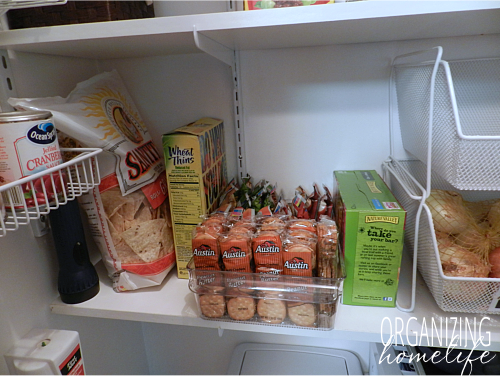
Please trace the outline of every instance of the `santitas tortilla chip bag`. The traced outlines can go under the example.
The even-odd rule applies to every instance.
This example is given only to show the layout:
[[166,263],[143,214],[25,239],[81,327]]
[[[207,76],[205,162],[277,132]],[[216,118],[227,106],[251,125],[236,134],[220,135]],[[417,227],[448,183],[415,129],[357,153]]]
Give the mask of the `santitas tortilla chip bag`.
[[17,109],[38,110],[48,110],[52,112],[56,127],[62,132],[60,146],[66,147],[65,143],[86,147],[102,148],[103,152],[99,158],[99,169],[101,176],[101,184],[90,192],[79,197],[80,204],[87,214],[92,234],[101,252],[115,291],[119,292],[159,285],[175,264],[175,254],[163,156],[156,148],[129,94],[117,72],[113,71],[100,74],[77,85],[67,98],[55,97],[36,99],[9,99],[9,103]]

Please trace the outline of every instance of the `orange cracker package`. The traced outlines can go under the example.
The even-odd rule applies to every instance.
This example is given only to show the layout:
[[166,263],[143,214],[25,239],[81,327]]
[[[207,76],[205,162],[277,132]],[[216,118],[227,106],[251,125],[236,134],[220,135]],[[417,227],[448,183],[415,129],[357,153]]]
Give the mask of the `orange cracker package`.
[[242,233],[252,234],[257,230],[256,225],[254,222],[242,219],[236,220],[232,220],[230,217],[227,222],[226,227],[227,232],[236,234],[239,233],[244,234]]
[[252,248],[255,263],[256,279],[261,287],[268,287],[271,289],[281,289],[284,287],[282,278],[279,276],[283,274],[283,249],[282,238],[284,227],[284,222],[280,219],[274,219],[269,219],[260,222],[260,230],[252,237]]
[[297,239],[293,237],[288,237],[284,242],[283,247],[284,275],[291,275],[313,277],[316,266],[316,244],[314,241]]
[[275,216],[271,216],[273,217],[263,217],[265,218],[259,220],[260,230],[263,231],[284,231],[286,227],[286,221],[281,217]]
[[247,232],[243,233],[232,233],[230,232],[225,235],[221,235],[219,238],[219,243],[222,261],[224,265],[224,270],[232,272],[230,275],[226,275],[226,284],[228,288],[236,288],[242,292],[251,292],[251,288],[253,285],[253,275],[251,274],[253,270],[253,264],[251,240],[251,234]]
[[224,215],[218,214],[213,214],[208,216],[202,217],[203,221],[200,224],[196,226],[195,231],[213,232],[215,234],[219,234],[223,233],[226,229],[225,228],[225,219]]
[[114,70],[100,74],[78,84],[66,98],[52,97],[37,99],[13,99],[9,101],[18,109],[51,111],[55,124],[62,133],[83,147],[102,148],[104,152],[99,155],[99,169],[102,183],[90,192],[79,197],[80,206],[86,211],[91,231],[113,284],[113,289],[118,292],[159,285],[175,264],[175,255],[164,162],[162,154],[155,145],[143,121],[118,72]]
[[250,233],[236,234],[229,233],[226,235],[221,235],[219,238],[219,243],[223,265],[226,271],[229,271],[233,273],[225,275],[225,284],[229,287],[237,288],[241,291],[246,292],[251,292],[251,288],[253,285],[252,267],[253,265]]
[[248,233],[242,234],[233,234],[221,235],[219,238],[219,243],[221,255],[225,270],[230,271],[243,272],[252,273],[252,260],[251,239]]
[[192,241],[192,251],[193,259],[196,270],[196,278],[198,285],[203,286],[210,292],[220,292],[225,289],[222,275],[218,272],[221,270],[220,257],[220,251],[218,243],[218,238],[222,230],[222,226],[217,226],[214,221],[207,221],[207,225],[201,224],[193,230]]
[[337,264],[337,235],[338,237],[336,222],[328,218],[323,218],[318,223],[317,229],[318,231],[318,244],[317,248],[318,252],[318,276],[329,278],[336,278],[338,271],[336,266]]
[[287,224],[288,230],[292,231],[293,230],[305,230],[310,231],[314,233],[316,233],[316,221],[312,219],[290,219]]
[[275,231],[259,231],[252,239],[252,248],[256,267],[263,267],[276,269],[282,271],[283,267],[282,241],[279,233]]
[[195,266],[196,269],[209,270],[221,270],[220,263],[220,249],[218,241],[219,233],[214,231],[209,228],[205,228],[201,227],[194,230],[192,241],[192,254]]

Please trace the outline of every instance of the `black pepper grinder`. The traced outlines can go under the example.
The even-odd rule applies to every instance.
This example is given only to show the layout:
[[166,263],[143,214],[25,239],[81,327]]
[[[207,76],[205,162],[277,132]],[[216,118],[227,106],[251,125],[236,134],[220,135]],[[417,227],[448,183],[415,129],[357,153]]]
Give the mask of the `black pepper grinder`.
[[98,275],[93,265],[90,261],[78,203],[76,198],[50,212],[49,216],[52,233],[56,249],[59,267],[58,280],[58,289],[61,299],[65,303],[72,304],[81,303],[94,297],[100,290]]

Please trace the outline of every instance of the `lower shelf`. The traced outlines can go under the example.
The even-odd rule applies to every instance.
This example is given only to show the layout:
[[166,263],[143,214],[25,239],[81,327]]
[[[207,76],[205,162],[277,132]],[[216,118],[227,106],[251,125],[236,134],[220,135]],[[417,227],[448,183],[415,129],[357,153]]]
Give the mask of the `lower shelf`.
[[[422,279],[418,278],[416,305],[414,312],[410,313],[403,312],[395,308],[385,308],[354,306],[339,304],[332,331],[324,331],[253,324],[213,321],[200,318],[194,294],[188,289],[188,280],[178,279],[174,269],[160,286],[134,291],[119,293],[114,292],[103,263],[98,261],[96,268],[99,274],[101,289],[98,295],[90,300],[79,304],[71,305],[65,304],[58,298],[51,305],[51,311],[56,314],[123,320],[201,327],[223,330],[245,331],[331,339],[386,343],[390,340],[396,344],[447,347],[455,336],[453,347],[459,349],[500,350],[500,316],[496,315],[487,316],[467,314],[447,313],[439,309]],[[409,256],[404,256],[405,262],[402,266],[399,299],[409,300]],[[478,334],[484,337],[483,343],[474,346],[472,342]]]

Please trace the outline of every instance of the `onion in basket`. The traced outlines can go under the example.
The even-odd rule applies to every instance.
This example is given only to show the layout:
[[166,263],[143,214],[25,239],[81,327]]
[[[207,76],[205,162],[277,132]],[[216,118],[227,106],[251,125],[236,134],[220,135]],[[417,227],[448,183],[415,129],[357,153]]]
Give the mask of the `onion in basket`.
[[491,265],[491,270],[489,274],[490,279],[491,278],[500,278],[500,247],[498,247],[491,251],[489,255],[489,262]]
[[494,227],[499,227],[500,229],[500,200],[499,200],[492,204],[492,205],[488,212],[487,219],[491,226]]
[[426,201],[426,203],[430,210],[433,220],[435,230],[445,233],[452,234],[458,234],[466,229],[474,219],[468,211],[464,204],[462,196],[458,193],[452,191],[433,189]]
[[[490,267],[483,263],[478,255],[456,245],[447,246],[439,243],[438,247],[440,255],[443,272],[446,276],[453,277],[469,277],[484,278],[488,276]],[[456,283],[448,284],[443,293],[444,300],[448,302],[455,308],[458,304],[461,309],[466,309],[471,305],[481,301],[488,293],[488,283],[455,282]]]
[[481,257],[479,255],[457,245],[448,245],[440,243],[438,246],[443,272],[446,276],[455,277],[468,277],[487,278],[490,271],[490,267],[482,261]]
[[491,207],[497,200],[475,201],[468,201],[464,200],[464,203],[468,210],[471,214],[476,222],[482,222],[486,220]]
[[448,247],[453,245],[454,243],[454,238],[447,234],[442,232],[436,231],[435,233],[438,246]]
[[479,255],[484,262],[488,262],[488,256],[491,250],[500,247],[500,231],[496,228],[491,227],[486,221],[482,223],[478,224],[473,223],[463,231],[461,233],[457,234],[455,240],[456,244]]

